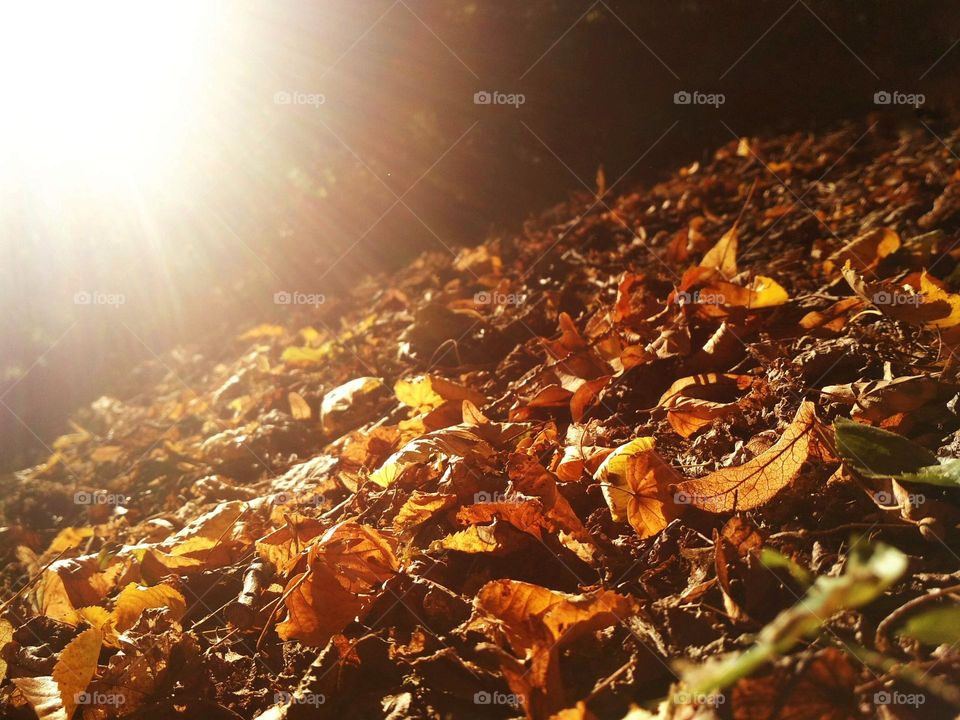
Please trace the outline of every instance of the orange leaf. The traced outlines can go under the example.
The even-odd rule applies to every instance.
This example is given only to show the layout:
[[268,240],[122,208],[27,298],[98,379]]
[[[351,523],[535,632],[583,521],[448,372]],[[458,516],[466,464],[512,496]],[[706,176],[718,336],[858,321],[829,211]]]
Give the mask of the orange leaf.
[[719,470],[701,478],[677,483],[675,498],[678,503],[687,503],[710,512],[725,512],[755,508],[766,503],[795,480],[818,442],[819,421],[816,416],[813,402],[803,402],[790,425],[775,444],[743,465]]

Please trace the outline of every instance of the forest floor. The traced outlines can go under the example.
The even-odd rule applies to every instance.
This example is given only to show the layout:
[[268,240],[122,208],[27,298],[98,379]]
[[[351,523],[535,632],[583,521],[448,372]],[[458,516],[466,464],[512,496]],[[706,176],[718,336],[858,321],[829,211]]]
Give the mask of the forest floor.
[[7,718],[325,717],[768,718],[954,717],[960,709],[960,545],[960,425],[956,351],[960,340],[960,133],[938,126],[895,127],[864,120],[825,133],[739,140],[651,188],[616,195],[599,185],[528,222],[521,233],[458,252],[428,253],[394,275],[360,279],[349,297],[291,297],[287,323],[244,328],[220,347],[179,349],[136,368],[126,399],[102,398],[77,414],[47,462],[4,479],[0,703]]

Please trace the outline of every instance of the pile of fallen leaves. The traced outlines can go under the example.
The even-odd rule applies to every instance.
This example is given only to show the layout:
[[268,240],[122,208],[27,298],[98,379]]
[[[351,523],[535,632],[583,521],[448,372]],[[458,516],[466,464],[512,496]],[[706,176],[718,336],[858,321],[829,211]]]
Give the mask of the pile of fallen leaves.
[[946,717],[960,711],[960,559],[955,551],[960,519],[960,426],[956,354],[960,335],[960,170],[960,133],[862,123],[827,134],[739,140],[647,191],[576,196],[525,226],[523,233],[459,252],[428,254],[393,276],[360,279],[353,293],[202,350],[182,348],[135,370],[128,399],[103,398],[77,414],[45,463],[4,480],[0,703],[9,718],[323,717],[770,718]]

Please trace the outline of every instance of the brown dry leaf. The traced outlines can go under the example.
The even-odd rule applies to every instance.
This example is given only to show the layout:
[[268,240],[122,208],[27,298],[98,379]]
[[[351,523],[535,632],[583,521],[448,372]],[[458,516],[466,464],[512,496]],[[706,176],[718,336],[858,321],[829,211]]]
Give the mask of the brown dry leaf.
[[699,266],[716,270],[726,279],[732,278],[738,271],[736,255],[738,247],[738,226],[736,222],[704,256]]
[[612,448],[589,446],[568,445],[564,450],[562,457],[556,467],[557,478],[566,481],[577,481],[586,473],[592,476],[606,457],[612,452]]
[[641,538],[651,537],[666,527],[670,522],[681,514],[683,508],[672,502],[671,486],[681,479],[679,475],[652,450],[631,454],[626,460],[626,478],[631,494],[627,501],[627,513],[628,521]]
[[256,549],[260,557],[272,563],[279,573],[285,573],[297,560],[301,552],[310,542],[324,531],[325,527],[320,520],[303,516],[296,513],[286,515],[286,521],[284,525],[274,530],[256,542]]
[[829,257],[824,263],[824,272],[831,273],[838,267],[843,267],[848,261],[855,270],[860,272],[875,268],[883,258],[897,251],[901,245],[900,238],[896,231],[888,228],[875,228],[853,239]]
[[559,491],[556,477],[551,473],[533,456],[518,452],[511,454],[508,463],[508,473],[514,487],[523,494],[538,497],[542,502],[542,511],[547,529],[558,534],[559,541],[586,562],[591,562],[593,558],[593,544],[588,532],[568,501]]
[[53,670],[52,676],[60,691],[62,701],[67,717],[71,717],[77,705],[78,695],[85,692],[96,671],[103,641],[102,632],[96,628],[91,628],[82,632],[64,648]]
[[858,296],[872,304],[884,314],[897,320],[914,325],[937,328],[950,328],[960,324],[960,295],[948,292],[942,288],[924,271],[914,285],[895,285],[889,282],[871,282],[866,280],[847,263],[842,270],[843,277]]
[[351,520],[342,522],[329,529],[316,544],[310,546],[307,558],[307,570],[291,578],[284,591],[284,601],[288,617],[276,627],[282,640],[296,639],[308,645],[323,645],[357,616],[363,613],[375,598],[373,591],[396,573],[399,566],[395,553],[396,545],[394,540],[374,529]]
[[291,411],[291,415],[298,420],[309,420],[312,416],[312,410],[306,400],[298,392],[291,392],[287,394]]
[[754,508],[764,504],[796,479],[803,465],[819,443],[819,424],[813,403],[805,401],[800,406],[793,420],[775,444],[743,465],[719,470],[701,478],[681,482],[676,485],[677,502],[690,504],[710,512],[727,512]]
[[415,490],[411,494],[400,509],[393,521],[393,528],[399,532],[410,534],[419,526],[437,514],[456,504],[457,496],[453,494],[431,493]]
[[859,681],[859,673],[842,650],[828,647],[818,653],[812,661],[802,667],[799,677],[782,668],[775,669],[771,674],[760,677],[741,679],[732,690],[733,720],[854,720],[862,717],[855,688]]
[[858,297],[849,297],[835,302],[823,311],[812,311],[806,314],[800,321],[800,326],[807,330],[821,328],[834,332],[840,332],[847,323],[849,315],[853,312],[857,312],[864,307],[864,301]]
[[97,555],[87,555],[76,558],[59,560],[50,565],[44,573],[39,585],[37,593],[41,612],[51,618],[72,624],[77,622],[77,608],[100,604],[115,588],[117,582],[126,570],[129,558],[124,560],[118,556],[113,557],[105,569],[101,569],[101,562]]
[[833,400],[854,405],[850,415],[856,419],[878,425],[891,416],[901,413],[909,413],[920,409],[937,400],[942,395],[945,403],[952,393],[956,392],[956,386],[949,383],[942,383],[931,377],[920,375],[913,375],[884,380],[860,381],[843,385],[825,386],[821,392]]
[[33,709],[39,720],[70,720],[64,707],[60,690],[52,676],[42,676],[38,677],[29,677],[13,678],[12,681]]
[[672,428],[681,436],[687,438],[715,420],[732,412],[738,405],[732,398],[748,388],[756,379],[745,375],[708,373],[682,378],[673,383],[660,399],[657,405],[667,410],[667,418]]
[[133,626],[143,611],[150,608],[167,608],[172,620],[179,621],[186,612],[186,602],[184,596],[178,591],[168,585],[163,584],[147,587],[130,582],[118,595],[113,613],[115,626],[118,632],[123,632]]
[[[559,663],[561,649],[575,639],[617,623],[636,611],[634,600],[613,592],[602,590],[576,595],[564,593],[521,581],[505,579],[491,581],[481,588],[474,601],[474,613],[464,628],[482,633],[511,654],[502,658],[502,666],[514,692],[526,695],[526,709],[529,716],[544,717],[565,707]],[[516,665],[518,661],[527,667],[526,671]]]

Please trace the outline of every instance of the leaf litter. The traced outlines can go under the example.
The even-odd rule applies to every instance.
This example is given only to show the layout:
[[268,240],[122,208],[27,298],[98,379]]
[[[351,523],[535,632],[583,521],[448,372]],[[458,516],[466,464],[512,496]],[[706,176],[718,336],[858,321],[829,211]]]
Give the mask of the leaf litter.
[[133,371],[128,399],[102,398],[78,413],[45,462],[4,479],[4,598],[0,623],[0,700],[5,718],[303,717],[772,718],[948,717],[960,711],[958,676],[960,420],[957,415],[960,278],[957,159],[921,130],[849,123],[825,134],[742,139],[648,189],[578,196],[530,221],[519,236],[493,238],[456,256],[428,252],[394,275],[360,279],[351,293],[198,349],[178,349]]

